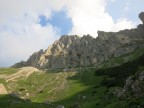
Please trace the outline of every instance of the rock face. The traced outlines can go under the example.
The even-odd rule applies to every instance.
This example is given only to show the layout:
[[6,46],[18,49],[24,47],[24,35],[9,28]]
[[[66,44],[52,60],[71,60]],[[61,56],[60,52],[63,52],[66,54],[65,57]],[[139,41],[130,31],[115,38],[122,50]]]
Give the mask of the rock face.
[[18,63],[17,63],[11,67],[17,67],[17,68],[29,66],[38,67],[39,66],[38,62],[43,53],[44,53],[42,49],[38,52],[36,52],[31,55],[29,59],[25,62],[26,61],[22,61]]
[[[133,76],[133,79],[131,76],[127,78],[126,82],[123,89],[118,92],[117,94],[117,96],[120,98],[124,98],[123,97],[130,94],[131,92],[131,96],[134,97],[143,97],[144,95],[144,91],[143,93],[144,87],[144,71],[142,72],[137,75]],[[118,94],[122,94],[120,95],[118,95]]]
[[139,15],[139,17],[143,23],[144,25],[144,12],[141,12]]
[[[85,35],[82,37],[80,37],[76,35],[69,36],[65,35],[61,37],[58,41],[56,41],[43,52],[43,50],[39,50],[41,51],[35,53],[25,62],[21,62],[14,65],[13,67],[30,66],[43,69],[44,68],[70,68],[84,66],[95,66],[104,61],[105,60],[109,59],[112,57],[117,57],[126,54],[130,53],[135,50],[135,49],[140,47],[144,47],[144,28],[138,27],[137,28],[129,30],[122,30],[118,32],[108,32],[98,31],[98,37],[94,38],[89,35]],[[139,16],[142,21],[143,21],[143,14],[142,12]]]

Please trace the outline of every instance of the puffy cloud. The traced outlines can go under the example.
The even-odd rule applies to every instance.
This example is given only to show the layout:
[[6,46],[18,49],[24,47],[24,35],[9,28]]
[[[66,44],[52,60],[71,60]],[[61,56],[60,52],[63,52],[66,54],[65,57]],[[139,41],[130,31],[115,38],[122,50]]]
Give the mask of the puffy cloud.
[[[15,23],[13,30],[5,29],[7,30],[1,31],[0,40],[0,52],[1,52],[0,56],[1,66],[5,65],[9,65],[12,64],[17,61],[17,62],[21,60],[26,60],[33,52],[38,51],[38,50],[43,48],[46,49],[48,45],[52,43],[52,42],[58,38],[58,35],[54,28],[50,25],[44,26],[46,27],[40,27],[42,26],[38,24],[28,25],[30,26],[25,26],[22,28],[17,28],[23,25]],[[7,62],[7,64],[3,64],[2,60],[3,61]]]
[[116,31],[114,32],[125,29],[129,29],[135,26],[135,24],[131,21],[128,20],[124,18],[121,18],[120,20],[119,18],[115,24],[113,24],[111,31]]
[[[107,13],[105,9],[106,5],[106,0],[88,0],[90,1],[84,0],[79,0],[79,2],[77,2],[73,5],[69,6],[68,11],[69,11],[69,15],[72,19],[73,23],[73,27],[71,32],[69,33],[72,34],[77,34],[81,36],[84,34],[89,34],[95,37],[97,37],[97,30],[110,31],[117,31],[123,29],[130,28],[134,27],[134,24],[126,19],[121,19],[123,18],[118,19],[117,22],[114,22],[112,16],[111,16]],[[112,2],[114,2],[113,0]]]
[[50,44],[58,38],[58,29],[49,24],[43,27],[38,23],[39,21],[39,15],[43,14],[48,18],[52,17],[51,16],[52,6],[49,5],[48,1],[41,2],[40,0],[36,0],[32,1],[26,0],[21,1],[17,0],[10,1],[8,0],[3,1],[1,0],[0,3],[0,14],[1,12],[0,19],[0,53],[0,66],[9,66],[21,60],[26,60],[32,53],[41,49],[46,49],[48,46]]

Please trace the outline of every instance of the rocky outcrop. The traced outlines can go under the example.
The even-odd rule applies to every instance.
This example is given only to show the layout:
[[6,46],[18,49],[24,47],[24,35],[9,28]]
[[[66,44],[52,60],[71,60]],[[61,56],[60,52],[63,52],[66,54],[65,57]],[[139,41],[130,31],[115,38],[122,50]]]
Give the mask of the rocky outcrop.
[[141,12],[139,15],[139,17],[144,25],[144,12]]
[[[56,41],[43,52],[42,50],[33,54],[26,62],[19,63],[13,66],[14,67],[27,66],[32,66],[34,67],[43,69],[44,68],[71,68],[76,67],[91,66],[95,66],[102,62],[111,58],[112,57],[117,57],[126,54],[130,53],[136,49],[140,47],[144,47],[144,29],[140,27],[137,27],[137,28],[129,30],[122,30],[118,32],[108,32],[98,31],[98,36],[97,38],[93,38],[93,37],[89,35],[85,35],[82,37],[80,37],[76,35],[69,36],[65,35],[60,38],[60,39]],[[140,13],[140,19],[142,19],[143,18]]]
[[17,63],[11,67],[13,67],[13,68],[17,67],[17,68],[29,66],[37,67],[41,67],[39,65],[41,64],[38,64],[38,62],[40,59],[40,58],[44,52],[43,53],[43,49],[42,49],[38,52],[36,52],[32,54],[26,62],[24,61],[20,61],[22,62]]
[[27,62],[23,61],[22,61],[18,63],[17,63],[12,66],[14,68],[19,68],[28,66]]
[[39,65],[41,64],[38,63],[40,59],[44,52],[42,48],[39,52],[36,52],[30,56],[30,57],[27,61],[27,65],[30,66],[37,67],[41,67]]
[[126,82],[123,89],[119,89],[119,90],[116,89],[115,91],[117,91],[115,94],[118,98],[123,99],[124,99],[129,96],[130,97],[138,97],[136,98],[143,97],[144,95],[143,91],[144,89],[144,71],[142,72],[141,72],[137,75],[131,76],[126,79]]

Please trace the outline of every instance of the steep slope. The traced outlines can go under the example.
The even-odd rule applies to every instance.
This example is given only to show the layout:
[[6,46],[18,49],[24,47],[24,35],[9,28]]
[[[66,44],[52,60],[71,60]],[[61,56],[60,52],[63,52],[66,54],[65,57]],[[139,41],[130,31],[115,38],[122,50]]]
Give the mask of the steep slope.
[[144,93],[143,95],[144,87],[144,52],[142,55],[128,62],[122,64],[118,66],[101,69],[96,70],[96,76],[99,75],[105,76],[105,77],[101,83],[102,85],[107,87],[108,88],[106,92],[105,93],[104,97],[101,101],[100,105],[104,106],[102,107],[105,108],[116,108],[114,107],[123,108],[143,108],[144,106],[144,101],[143,103],[144,97]]

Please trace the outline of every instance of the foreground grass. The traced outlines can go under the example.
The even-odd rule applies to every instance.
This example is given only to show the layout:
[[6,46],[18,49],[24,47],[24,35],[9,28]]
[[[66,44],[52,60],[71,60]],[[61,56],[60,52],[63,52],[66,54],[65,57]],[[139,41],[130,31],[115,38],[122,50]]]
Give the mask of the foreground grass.
[[[78,71],[63,72],[63,71],[54,72],[49,71],[45,72],[41,71],[42,72],[36,72],[32,74],[26,79],[17,79],[17,81],[12,81],[7,83],[5,82],[4,84],[9,91],[12,91],[20,94],[21,97],[24,97],[29,98],[32,102],[31,104],[34,105],[37,103],[45,103],[43,102],[48,101],[50,102],[55,106],[61,104],[65,106],[66,108],[75,105],[77,101],[77,103],[85,108],[89,108],[89,106],[95,106],[95,100],[94,102],[90,102],[93,101],[94,99],[98,100],[98,96],[99,97],[104,94],[102,93],[106,88],[100,86],[100,82],[103,80],[103,76],[96,76],[94,75],[95,69],[90,69],[86,68],[81,70],[79,68]],[[21,108],[23,108],[23,102],[17,106],[19,106]],[[27,97],[26,96],[26,94],[29,94],[29,96]],[[95,96],[95,94],[97,91],[97,96]],[[26,108],[26,105],[24,105],[25,107]],[[26,103],[29,104],[31,103]],[[14,107],[9,107],[12,108]],[[1,106],[1,102],[0,104]]]

